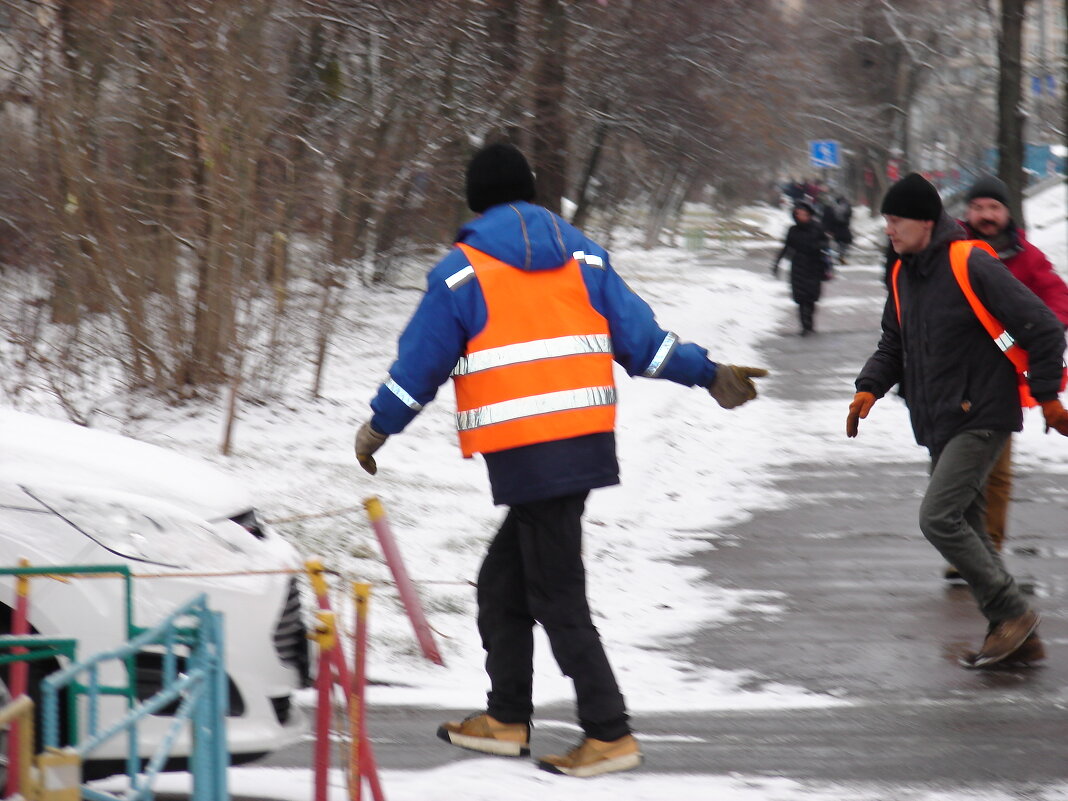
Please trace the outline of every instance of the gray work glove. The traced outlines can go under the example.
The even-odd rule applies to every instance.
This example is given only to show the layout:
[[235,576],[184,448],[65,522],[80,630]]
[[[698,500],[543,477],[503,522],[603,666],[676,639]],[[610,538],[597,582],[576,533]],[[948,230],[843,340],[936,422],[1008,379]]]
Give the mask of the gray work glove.
[[720,406],[726,409],[732,409],[745,403],[757,397],[758,393],[752,378],[766,376],[769,371],[763,368],[740,366],[725,364],[718,364],[716,377],[708,389],[710,393]]
[[372,475],[376,475],[377,467],[373,454],[387,441],[388,435],[381,433],[374,429],[368,420],[358,429],[355,440],[355,448],[356,458],[365,471]]

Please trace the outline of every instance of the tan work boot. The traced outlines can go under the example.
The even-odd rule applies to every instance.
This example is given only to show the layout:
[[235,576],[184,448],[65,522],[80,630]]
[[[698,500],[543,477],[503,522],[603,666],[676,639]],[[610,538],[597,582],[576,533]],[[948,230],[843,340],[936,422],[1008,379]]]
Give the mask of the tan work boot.
[[637,740],[629,734],[614,741],[603,741],[591,738],[586,738],[565,756],[549,755],[542,757],[538,760],[539,767],[550,772],[583,778],[636,768],[641,764],[642,756]]
[[489,754],[507,756],[529,756],[529,725],[520,723],[503,723],[485,713],[477,713],[460,722],[446,722],[439,727],[437,735],[440,739],[460,747]]
[[1000,662],[1018,650],[1035,630],[1039,621],[1039,615],[1031,609],[1019,616],[999,622],[990,629],[979,652],[965,657],[961,662],[965,667],[978,668],[986,667]]

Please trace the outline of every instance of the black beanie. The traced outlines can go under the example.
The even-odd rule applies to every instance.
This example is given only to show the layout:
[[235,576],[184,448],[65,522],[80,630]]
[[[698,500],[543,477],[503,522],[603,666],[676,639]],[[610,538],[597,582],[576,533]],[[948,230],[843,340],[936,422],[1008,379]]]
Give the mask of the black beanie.
[[1008,206],[1008,190],[1006,184],[995,176],[986,175],[977,179],[966,194],[966,203],[979,198],[990,198],[998,201],[1004,205]]
[[942,202],[936,188],[919,173],[910,173],[892,185],[885,195],[880,210],[881,214],[919,220],[928,220],[937,221],[942,215]]
[[466,197],[469,208],[476,213],[481,213],[491,206],[514,201],[532,201],[535,196],[534,176],[525,157],[515,146],[505,143],[495,143],[486,146],[476,153],[467,166],[466,177]]

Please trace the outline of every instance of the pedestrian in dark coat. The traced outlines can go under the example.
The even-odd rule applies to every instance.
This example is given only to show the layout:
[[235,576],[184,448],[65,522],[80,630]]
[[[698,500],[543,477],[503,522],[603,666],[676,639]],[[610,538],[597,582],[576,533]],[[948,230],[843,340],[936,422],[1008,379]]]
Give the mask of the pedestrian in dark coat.
[[824,226],[828,233],[833,239],[839,263],[845,264],[849,249],[853,241],[853,235],[851,230],[852,206],[844,196],[838,195],[829,206],[823,218]]
[[[900,255],[902,264],[884,308],[880,343],[856,379],[856,392],[847,417],[846,436],[857,436],[859,421],[867,416],[875,402],[897,384],[909,410],[916,441],[928,449],[931,459],[930,481],[920,508],[919,524],[923,534],[967,583],[988,623],[987,635],[979,651],[961,659],[965,667],[985,667],[1007,661],[1031,662],[1043,652],[1036,633],[1038,618],[992,544],[985,529],[983,486],[1010,434],[1023,428],[1016,369],[981,323],[954,276],[950,261],[950,243],[965,238],[962,228],[944,211],[936,187],[914,172],[891,187],[880,207],[894,251]],[[1045,304],[1007,271],[1001,261],[974,246],[967,259],[967,274],[977,298],[1029,355],[1029,390],[1041,404],[1047,425],[1068,437],[1068,413],[1057,398],[1065,343],[1061,324]]]
[[795,223],[787,232],[783,247],[775,258],[772,270],[774,276],[779,276],[779,263],[785,255],[791,262],[790,279],[792,298],[798,305],[801,328],[800,335],[805,336],[814,332],[814,318],[816,303],[820,300],[822,284],[830,268],[827,259],[828,237],[822,225],[816,220],[812,206],[804,201],[795,205],[793,212]]

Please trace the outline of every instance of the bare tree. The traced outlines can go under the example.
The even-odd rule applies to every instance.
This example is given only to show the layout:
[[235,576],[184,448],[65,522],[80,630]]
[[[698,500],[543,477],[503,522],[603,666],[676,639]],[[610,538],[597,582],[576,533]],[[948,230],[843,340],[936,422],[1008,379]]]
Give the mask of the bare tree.
[[[177,399],[229,389],[237,402],[268,398],[302,362],[309,363],[312,394],[321,392],[338,316],[367,285],[398,280],[405,266],[435,258],[468,215],[462,196],[463,165],[476,147],[497,137],[513,140],[531,155],[543,202],[555,210],[565,198],[577,201],[575,219],[609,238],[621,218],[641,225],[651,246],[673,227],[685,200],[710,194],[725,205],[759,197],[796,152],[804,121],[816,113],[802,98],[815,70],[801,40],[774,0],[666,0],[662,3],[575,3],[564,0],[393,0],[210,0],[53,0],[38,5],[0,0],[16,23],[0,32],[0,130],[12,133],[0,167],[13,181],[0,192],[0,257],[5,253],[5,223],[25,238],[17,252],[37,254],[18,268],[43,281],[27,282],[56,322],[10,314],[22,361],[52,372],[101,352],[123,388]],[[880,35],[890,44],[895,35],[884,18]],[[858,123],[872,142],[882,140]]]
[[1002,0],[1000,33],[998,39],[998,134],[997,138],[998,154],[998,175],[1007,187],[1010,212],[1018,225],[1025,226],[1023,211],[1023,191],[1026,182],[1023,169],[1024,155],[1024,112],[1022,104],[1022,33],[1027,0]]

